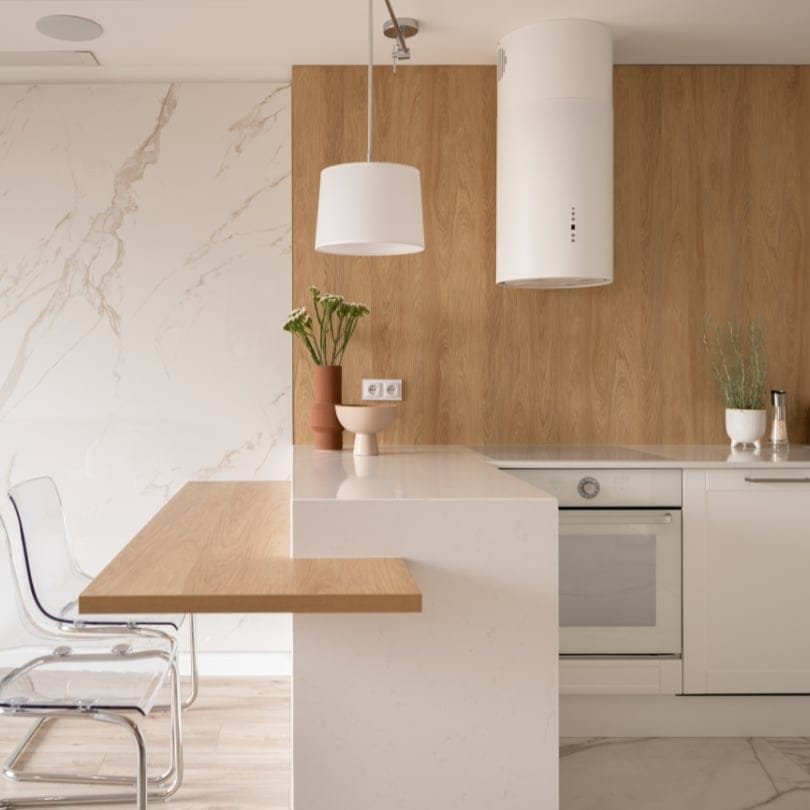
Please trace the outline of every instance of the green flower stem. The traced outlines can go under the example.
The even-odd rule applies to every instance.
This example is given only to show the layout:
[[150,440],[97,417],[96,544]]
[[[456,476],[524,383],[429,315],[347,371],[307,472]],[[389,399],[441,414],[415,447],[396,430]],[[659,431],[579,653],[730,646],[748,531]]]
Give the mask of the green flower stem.
[[[335,366],[335,347],[338,341],[342,324],[342,320],[334,307],[329,311],[329,328],[332,341],[331,364]],[[335,321],[337,318],[337,327]]]
[[319,366],[322,362],[321,359],[316,349],[314,334],[310,328],[308,331],[304,329],[301,334],[306,346],[310,353],[315,363]]
[[324,326],[325,317],[326,315],[325,310],[321,301],[313,296],[313,303],[319,327],[320,342],[320,355],[322,364],[326,364],[326,332]]
[[339,348],[337,353],[338,363],[342,362],[342,358],[349,341],[353,334],[357,324],[358,316],[354,316],[349,318],[346,326],[345,333],[342,343]]

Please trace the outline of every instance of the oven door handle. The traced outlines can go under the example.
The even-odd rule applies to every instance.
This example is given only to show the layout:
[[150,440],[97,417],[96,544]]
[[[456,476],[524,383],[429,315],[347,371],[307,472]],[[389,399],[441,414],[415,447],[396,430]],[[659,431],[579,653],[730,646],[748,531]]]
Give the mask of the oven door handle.
[[587,515],[579,514],[570,516],[561,510],[560,515],[560,523],[569,526],[573,525],[596,526],[660,525],[673,523],[673,516],[669,512],[654,516],[640,516],[636,517],[612,515],[602,513],[598,515]]
[[810,483],[810,477],[803,477],[799,478],[793,477],[751,477],[747,476],[743,479],[748,483],[757,484],[805,484]]

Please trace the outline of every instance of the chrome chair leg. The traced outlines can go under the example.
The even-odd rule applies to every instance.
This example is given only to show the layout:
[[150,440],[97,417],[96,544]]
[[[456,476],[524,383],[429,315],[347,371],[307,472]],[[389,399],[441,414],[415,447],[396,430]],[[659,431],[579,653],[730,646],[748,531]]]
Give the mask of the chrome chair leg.
[[[170,761],[168,769],[158,777],[147,777],[145,749],[142,763],[140,757],[140,747],[143,743],[141,732],[135,723],[125,716],[98,711],[80,713],[68,711],[32,710],[19,709],[18,715],[34,714],[39,717],[25,737],[16,747],[3,766],[4,774],[15,781],[46,782],[72,784],[135,785],[135,793],[105,794],[85,794],[73,797],[58,796],[12,799],[0,799],[0,810],[6,808],[115,803],[138,801],[141,792],[145,791],[149,798],[160,801],[166,800],[177,792],[183,780],[182,716],[178,669],[176,663],[171,670],[171,698]],[[122,725],[137,734],[136,742],[139,752],[138,771],[136,777],[110,775],[78,776],[71,774],[23,772],[14,770],[14,765],[37,734],[49,724],[59,718],[80,719],[94,719]],[[137,808],[146,807],[144,796],[144,804],[135,803]]]
[[[17,764],[29,746],[39,734],[47,731],[47,725],[57,718],[50,716],[38,719],[2,764],[3,776],[16,782],[61,782],[67,784],[102,784],[125,785],[132,783],[132,778],[127,776],[79,776],[72,774],[28,771],[17,768]],[[191,654],[191,693],[180,705],[185,710],[196,700],[199,693],[199,675],[197,667],[197,648],[196,617],[191,613],[190,620]],[[161,786],[173,779],[175,774],[176,752],[173,744],[170,754],[171,759],[168,769],[158,776],[150,776],[147,780],[150,786]],[[173,711],[174,702],[170,701],[169,705],[156,706],[155,711]],[[174,742],[175,725],[172,721],[172,739]],[[178,736],[177,745],[182,747],[182,739]],[[178,679],[173,669],[172,681]]]
[[196,623],[196,614],[189,614],[190,640],[191,670],[191,693],[182,701],[182,708],[187,709],[196,701],[199,691],[199,682],[197,642]]
[[[181,702],[181,706],[184,710],[190,707],[197,699],[199,692],[199,677],[198,662],[197,639],[196,614],[188,614],[189,618],[190,655],[191,675],[191,690],[188,696]],[[161,704],[154,707],[154,711],[166,711],[170,710],[170,705]]]
[[68,717],[87,719],[117,725],[130,732],[136,747],[136,775],[133,780],[135,792],[87,795],[53,795],[34,797],[0,798],[0,810],[14,810],[21,808],[64,806],[86,806],[90,804],[135,803],[136,810],[146,810],[148,797],[146,774],[147,763],[145,742],[142,733],[135,722],[122,715],[101,711],[91,711],[79,713],[68,710],[19,710],[17,714],[28,714],[45,718]]
[[[29,782],[75,784],[119,784],[124,785],[133,783],[133,777],[112,775],[82,775],[42,771],[29,771],[17,767],[19,760],[37,737],[40,745],[46,744],[43,738],[49,725],[61,718],[49,716],[38,719],[7,758],[2,766],[3,775],[9,780],[22,783]],[[174,777],[174,765],[173,750],[170,749],[170,765],[164,773],[155,777],[147,777],[147,781],[150,786],[160,786]],[[75,719],[72,715],[66,719]]]
[[14,768],[17,762],[40,731],[49,723],[57,718],[48,716],[39,718],[34,723],[27,733],[7,757],[2,766],[3,775],[8,779],[16,781],[21,781],[25,779],[25,775]]

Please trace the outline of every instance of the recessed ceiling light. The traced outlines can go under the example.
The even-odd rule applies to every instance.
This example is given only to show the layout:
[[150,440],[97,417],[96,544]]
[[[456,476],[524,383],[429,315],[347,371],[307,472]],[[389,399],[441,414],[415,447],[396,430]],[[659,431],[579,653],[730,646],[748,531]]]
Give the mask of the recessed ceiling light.
[[42,17],[36,23],[37,29],[43,34],[54,39],[66,41],[88,41],[98,38],[103,32],[102,26],[93,20],[79,16],[55,14]]

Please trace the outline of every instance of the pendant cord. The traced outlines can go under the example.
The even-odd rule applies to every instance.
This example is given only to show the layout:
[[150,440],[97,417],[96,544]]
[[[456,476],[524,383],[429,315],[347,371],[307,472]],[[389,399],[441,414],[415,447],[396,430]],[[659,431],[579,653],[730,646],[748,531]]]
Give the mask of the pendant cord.
[[368,7],[368,39],[369,55],[367,85],[367,161],[371,163],[373,152],[372,144],[373,136],[373,0],[369,0]]

